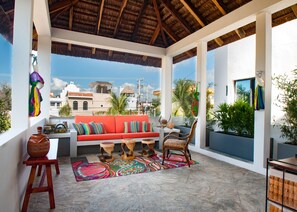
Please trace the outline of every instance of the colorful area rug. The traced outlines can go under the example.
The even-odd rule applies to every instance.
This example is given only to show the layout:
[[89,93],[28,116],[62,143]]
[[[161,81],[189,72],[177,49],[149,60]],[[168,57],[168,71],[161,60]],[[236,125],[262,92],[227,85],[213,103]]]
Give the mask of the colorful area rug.
[[[187,166],[187,164],[184,157],[182,156],[172,154],[169,159],[170,160],[165,160],[164,165],[162,165],[162,156],[156,154],[150,157],[135,156],[135,160],[127,161],[120,159],[116,159],[112,162],[89,162],[86,157],[72,158],[71,162],[74,174],[77,182],[91,180],[108,178],[112,177],[125,176],[133,174],[152,172],[162,170],[182,167]],[[193,165],[199,163],[193,160],[192,159],[191,164]]]

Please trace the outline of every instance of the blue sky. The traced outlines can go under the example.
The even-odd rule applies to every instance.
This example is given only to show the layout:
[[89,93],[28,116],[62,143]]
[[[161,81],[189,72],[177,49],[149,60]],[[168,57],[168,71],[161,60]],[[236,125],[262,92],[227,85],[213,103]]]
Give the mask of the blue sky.
[[[151,90],[158,89],[160,88],[160,69],[151,67],[121,63],[99,60],[66,56],[52,54],[52,82],[51,82],[53,90],[61,89],[67,82],[68,84],[71,80],[83,90],[89,90],[89,83],[96,81],[107,81],[112,83],[115,88],[128,84],[136,85],[137,79],[142,78],[144,79],[143,84],[148,85]],[[0,35],[0,83],[6,83],[10,84],[11,62],[12,45],[8,42]],[[174,65],[173,80],[186,78],[187,79],[195,80],[196,61],[196,57],[186,60]],[[213,73],[214,57],[212,52],[208,52],[208,59],[207,67],[208,71],[208,77],[212,79]]]

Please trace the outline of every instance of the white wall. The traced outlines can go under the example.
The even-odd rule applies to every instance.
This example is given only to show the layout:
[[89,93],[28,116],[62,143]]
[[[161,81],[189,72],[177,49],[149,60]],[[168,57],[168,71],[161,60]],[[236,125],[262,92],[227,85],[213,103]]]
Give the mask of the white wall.
[[37,126],[43,126],[45,120],[43,119],[28,129],[23,131],[10,130],[7,132],[0,135],[0,140],[3,144],[0,144],[0,168],[1,172],[0,195],[0,201],[1,211],[20,211],[22,202],[24,195],[29,175],[30,169],[23,164],[23,161],[26,155],[27,151],[27,142],[29,138],[32,134],[37,132]]

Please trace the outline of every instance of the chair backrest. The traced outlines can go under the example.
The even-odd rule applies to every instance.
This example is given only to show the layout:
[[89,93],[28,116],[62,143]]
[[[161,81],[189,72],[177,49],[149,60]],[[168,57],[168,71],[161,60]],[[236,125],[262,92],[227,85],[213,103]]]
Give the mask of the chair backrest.
[[198,118],[195,118],[194,122],[192,124],[190,132],[188,136],[187,143],[188,145],[189,143],[192,139],[195,133],[196,126],[198,121]]

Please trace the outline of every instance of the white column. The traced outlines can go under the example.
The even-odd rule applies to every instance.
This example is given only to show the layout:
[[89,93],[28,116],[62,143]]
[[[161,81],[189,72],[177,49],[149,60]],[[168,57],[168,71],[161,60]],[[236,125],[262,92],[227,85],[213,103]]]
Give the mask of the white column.
[[29,100],[29,78],[30,68],[31,62],[30,57],[32,46],[32,24],[33,0],[15,0],[14,21],[12,60],[12,118],[11,116],[12,124],[12,128],[28,129],[29,123],[29,108],[28,104]]
[[207,42],[203,41],[200,41],[197,46],[197,81],[200,85],[199,90],[200,93],[199,98],[199,104],[198,121],[196,131],[196,136],[195,147],[205,148],[205,142],[206,122],[206,97],[207,89],[206,80],[207,60]]
[[172,112],[172,70],[173,58],[168,56],[163,56],[162,59],[161,81],[161,112],[162,118],[168,119]]
[[271,110],[271,45],[272,47],[271,32],[272,25],[271,20],[271,14],[263,12],[257,15],[256,20],[256,54],[255,71],[257,77],[257,73],[262,72],[262,79],[264,80],[265,86],[264,85],[265,110],[255,111],[254,152],[254,163],[257,169],[262,169],[265,165],[266,158],[269,156],[270,124]]
[[43,100],[41,103],[41,116],[44,118],[49,118],[50,102],[50,94],[51,74],[51,37],[49,36],[39,36],[38,39],[38,66],[40,75],[43,77],[45,83],[43,88],[40,91],[43,98]]

